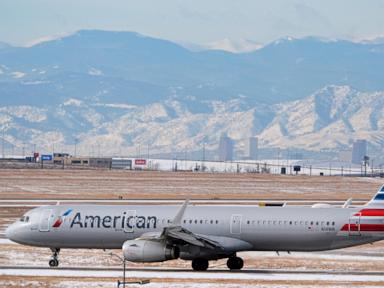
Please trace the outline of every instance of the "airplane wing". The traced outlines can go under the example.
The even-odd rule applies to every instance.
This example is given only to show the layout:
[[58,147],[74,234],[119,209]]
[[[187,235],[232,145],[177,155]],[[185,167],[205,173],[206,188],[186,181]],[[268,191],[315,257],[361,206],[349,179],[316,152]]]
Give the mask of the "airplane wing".
[[193,233],[190,231],[180,226],[176,226],[178,227],[167,227],[163,229],[162,235],[163,239],[167,239],[172,241],[170,242],[186,242],[186,243],[201,247],[212,249],[216,249],[218,248],[223,250],[223,248],[220,243],[214,240],[210,239],[209,238],[208,236],[204,236]]
[[164,241],[174,243],[183,243],[211,249],[217,249],[224,250],[224,247],[217,241],[212,239],[208,236],[196,234],[181,226],[181,222],[186,209],[189,203],[189,200],[186,200],[181,207],[177,213],[170,226],[164,228],[161,233],[157,232],[153,233],[154,232],[145,233],[137,239],[142,239],[158,241]]

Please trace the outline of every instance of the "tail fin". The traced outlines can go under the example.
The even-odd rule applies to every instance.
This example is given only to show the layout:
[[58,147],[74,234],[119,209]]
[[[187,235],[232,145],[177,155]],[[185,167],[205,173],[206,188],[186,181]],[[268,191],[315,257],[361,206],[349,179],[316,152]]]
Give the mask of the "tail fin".
[[384,184],[378,191],[375,195],[366,205],[367,206],[379,206],[384,207]]

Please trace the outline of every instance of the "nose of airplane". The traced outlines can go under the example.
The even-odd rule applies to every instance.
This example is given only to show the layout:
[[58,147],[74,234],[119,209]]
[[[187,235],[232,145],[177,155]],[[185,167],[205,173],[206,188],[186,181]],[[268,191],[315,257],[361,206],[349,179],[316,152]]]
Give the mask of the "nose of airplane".
[[5,237],[8,239],[12,240],[14,230],[13,226],[15,225],[13,224],[12,224],[6,228],[5,233]]

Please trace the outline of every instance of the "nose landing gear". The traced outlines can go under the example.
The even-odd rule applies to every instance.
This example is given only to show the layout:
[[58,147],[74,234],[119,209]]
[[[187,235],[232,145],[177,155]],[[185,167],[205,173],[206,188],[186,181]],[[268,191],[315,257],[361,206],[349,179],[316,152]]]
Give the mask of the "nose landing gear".
[[50,261],[49,259],[49,266],[52,267],[57,267],[59,264],[58,255],[60,251],[60,248],[51,248],[52,253],[52,257]]

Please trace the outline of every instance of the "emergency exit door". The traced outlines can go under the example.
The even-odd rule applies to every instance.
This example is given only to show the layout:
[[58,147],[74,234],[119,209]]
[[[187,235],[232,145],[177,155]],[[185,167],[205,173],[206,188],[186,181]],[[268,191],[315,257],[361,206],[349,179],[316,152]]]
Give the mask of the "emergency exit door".
[[231,216],[230,229],[231,234],[241,234],[241,227],[242,219],[242,215],[238,214],[234,214]]

